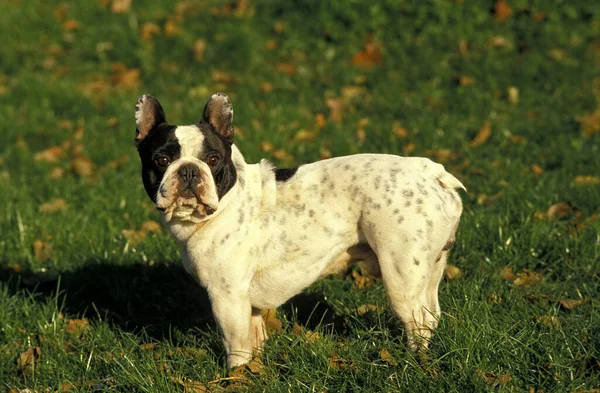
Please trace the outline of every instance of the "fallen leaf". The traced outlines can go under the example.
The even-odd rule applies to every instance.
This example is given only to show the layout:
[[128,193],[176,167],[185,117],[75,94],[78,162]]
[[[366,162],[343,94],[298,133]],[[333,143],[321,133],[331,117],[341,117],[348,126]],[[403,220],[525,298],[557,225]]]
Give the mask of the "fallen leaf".
[[365,95],[367,91],[367,89],[363,86],[346,86],[341,89],[342,96],[345,101],[348,102],[352,101]]
[[512,378],[509,374],[499,375],[495,373],[491,372],[487,372],[480,369],[476,369],[476,374],[481,377],[485,379],[486,383],[491,386],[496,386],[500,384],[505,385],[510,382]]
[[264,322],[268,334],[279,333],[283,331],[282,322],[277,318],[277,314],[276,309],[261,309],[261,315]]
[[160,33],[160,31],[161,31],[159,26],[153,23],[144,23],[141,28],[140,32],[140,36],[143,41],[147,42],[151,42],[154,36]]
[[507,90],[509,103],[516,104],[519,102],[519,90],[517,87],[513,86],[509,86]]
[[65,328],[65,332],[78,336],[82,335],[88,328],[89,327],[89,323],[87,319],[85,318],[81,318],[83,319],[71,319],[67,321],[67,324]]
[[33,159],[38,162],[42,162],[51,163],[55,162],[62,158],[66,157],[66,152],[61,148],[56,146],[54,147],[50,147],[42,151],[35,154]]
[[178,347],[177,346],[176,353],[185,357],[192,360],[199,362],[206,358],[208,356],[208,352],[204,349],[195,347]]
[[39,211],[43,213],[54,213],[62,211],[65,211],[68,207],[68,206],[67,202],[63,199],[58,198],[46,203],[45,203],[40,206]]
[[458,267],[454,265],[449,264],[445,267],[444,271],[444,275],[447,280],[452,280],[457,279],[462,277],[462,272]]
[[260,149],[264,152],[269,152],[273,150],[274,148],[274,147],[270,142],[266,141],[261,141],[260,145]]
[[410,156],[410,154],[414,151],[415,147],[416,147],[414,143],[409,143],[403,147],[403,152],[404,156]]
[[517,278],[513,280],[513,284],[519,287],[524,288],[530,287],[536,284],[542,279],[543,275],[541,272],[534,272],[527,269],[523,269],[517,276]]
[[517,275],[513,273],[512,268],[508,266],[507,266],[503,268],[501,272],[501,277],[506,280],[513,281],[517,278]]
[[494,36],[486,42],[486,48],[495,47],[503,47],[508,46],[509,42],[505,37],[501,36]]
[[284,22],[280,20],[276,21],[273,27],[273,31],[277,34],[281,34],[286,28],[286,26]]
[[474,139],[470,142],[470,146],[472,147],[476,147],[481,145],[487,142],[487,141],[490,137],[492,132],[490,122],[486,120],[483,125],[482,127],[478,132]]
[[600,185],[600,177],[594,176],[576,176],[574,182],[575,185]]
[[399,121],[394,121],[392,125],[392,130],[393,134],[400,138],[404,138],[408,136],[408,130],[404,127],[403,127]]
[[261,360],[257,357],[253,357],[253,358],[247,365],[248,370],[253,374],[255,375],[259,375],[264,373],[265,367]]
[[317,134],[315,131],[302,129],[298,131],[297,131],[295,135],[294,136],[294,143],[303,142],[314,140],[317,136]]
[[492,293],[488,293],[488,303],[495,303],[499,304],[503,303],[503,300],[501,294],[498,292],[490,292]]
[[366,134],[365,128],[368,124],[369,126],[370,120],[367,118],[362,118],[358,121],[356,131],[357,138],[362,145],[366,140],[367,135]]
[[186,393],[199,393],[210,392],[210,390],[206,385],[201,382],[197,381],[189,380],[183,382],[183,386],[184,388],[183,392]]
[[279,149],[273,152],[273,157],[281,161],[291,161],[295,158],[292,155],[285,150],[283,149]]
[[503,193],[502,191],[499,192],[491,196],[489,196],[486,194],[479,194],[477,198],[477,204],[481,205],[490,204],[494,202],[498,199],[502,197]]
[[70,20],[65,21],[62,26],[65,31],[73,31],[78,29],[79,27],[79,21],[72,19],[68,19]]
[[329,116],[329,120],[335,122],[339,123],[342,121],[345,108],[344,100],[340,98],[330,97],[326,99],[326,105],[329,109],[330,113]]
[[294,64],[290,63],[279,63],[277,67],[277,72],[283,73],[289,76],[295,75],[296,71],[296,67]]
[[397,366],[398,364],[397,360],[390,354],[388,350],[384,348],[380,350],[380,356],[383,361],[393,366]]
[[147,232],[156,233],[161,232],[162,228],[161,224],[155,221],[151,220],[150,220],[143,223],[141,229],[142,231]]
[[135,90],[139,87],[140,79],[140,70],[137,68],[127,68],[123,63],[117,62],[112,65],[112,69],[111,80],[112,85],[117,88],[127,90]]
[[20,354],[17,360],[17,367],[19,371],[24,375],[31,375],[35,369],[38,365],[41,358],[41,347],[29,347],[26,351]]
[[232,74],[222,71],[216,70],[211,73],[211,75],[213,82],[218,83],[231,84],[238,83],[240,79],[236,76]]
[[540,176],[544,173],[544,169],[540,166],[535,164],[531,166],[531,169],[534,174],[538,176]]
[[593,112],[580,116],[576,116],[576,121],[580,124],[580,128],[582,132],[585,137],[591,137],[597,133],[600,133],[600,107]]
[[357,314],[360,316],[362,316],[370,312],[375,312],[378,308],[376,305],[372,304],[363,304],[357,308]]
[[52,251],[52,246],[49,244],[38,239],[33,242],[33,252],[35,257],[40,261],[44,261],[50,259],[50,258]]
[[336,355],[335,353],[329,356],[330,367],[334,369],[344,369],[348,368],[353,369],[355,366],[354,362],[349,361],[342,358],[337,354]]
[[111,9],[112,12],[117,14],[122,13],[128,12],[130,10],[131,6],[132,0],[112,0]]
[[465,75],[461,75],[460,77],[459,75],[458,81],[460,86],[467,86],[471,85],[475,83],[475,79],[471,77]]
[[373,279],[372,278],[367,276],[363,276],[359,271],[353,270],[351,274],[354,281],[354,286],[358,289],[362,289],[371,287],[374,283]]
[[267,40],[265,44],[265,48],[268,50],[274,50],[278,48],[278,45],[276,40],[272,39],[268,40]]
[[561,299],[560,302],[561,307],[566,310],[572,310],[580,306],[586,302],[586,300],[584,299]]
[[381,53],[382,45],[374,40],[372,37],[368,37],[364,45],[363,49],[355,54],[352,59],[352,64],[359,68],[367,69],[371,69],[378,65],[383,64],[383,57]]
[[495,18],[500,21],[503,22],[507,21],[511,16],[513,12],[511,7],[506,0],[497,0],[494,6],[494,10]]
[[139,244],[146,238],[147,234],[145,231],[138,230],[132,229],[125,229],[120,232],[123,236],[130,244],[135,246],[135,245]]
[[557,219],[560,220],[568,219],[575,213],[576,209],[571,203],[565,202],[560,202],[549,207],[546,213],[546,218],[553,220]]
[[314,121],[315,125],[313,126],[317,129],[320,129],[324,127],[327,123],[327,122],[323,113],[317,113],[315,116]]
[[165,36],[170,37],[174,37],[180,34],[180,28],[178,24],[173,18],[168,18],[170,19],[167,19],[164,25],[163,29]]
[[154,350],[160,344],[157,342],[152,342],[150,343],[144,343],[140,345],[140,348],[143,350],[147,351]]
[[538,318],[538,322],[551,329],[558,328],[560,328],[560,320],[555,316],[541,316]]
[[88,158],[84,156],[80,155],[75,157],[72,161],[71,166],[72,171],[77,175],[81,177],[92,177],[94,170],[92,161]]

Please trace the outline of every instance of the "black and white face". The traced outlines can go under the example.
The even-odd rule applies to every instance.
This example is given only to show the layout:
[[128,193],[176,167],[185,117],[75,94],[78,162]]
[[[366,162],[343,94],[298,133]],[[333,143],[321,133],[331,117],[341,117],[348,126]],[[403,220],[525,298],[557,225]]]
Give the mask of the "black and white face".
[[138,101],[136,108],[136,118],[137,130],[136,143],[142,164],[142,177],[146,191],[159,210],[165,213],[168,222],[173,216],[190,221],[200,221],[214,213],[218,208],[220,199],[235,185],[237,174],[232,158],[233,129],[231,123],[233,116],[232,106],[226,95],[219,93],[212,96],[205,106],[202,120],[197,125],[183,126],[171,125],[167,123],[162,108],[156,99],[149,95],[142,96]]

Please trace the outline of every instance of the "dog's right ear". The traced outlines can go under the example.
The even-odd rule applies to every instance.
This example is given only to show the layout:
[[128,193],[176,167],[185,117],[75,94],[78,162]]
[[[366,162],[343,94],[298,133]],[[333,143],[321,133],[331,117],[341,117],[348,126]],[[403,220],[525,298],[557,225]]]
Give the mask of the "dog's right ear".
[[164,111],[159,102],[152,96],[148,94],[145,94],[138,99],[136,106],[135,116],[136,122],[136,135],[135,142],[137,146],[145,139],[153,128],[157,125],[166,122]]

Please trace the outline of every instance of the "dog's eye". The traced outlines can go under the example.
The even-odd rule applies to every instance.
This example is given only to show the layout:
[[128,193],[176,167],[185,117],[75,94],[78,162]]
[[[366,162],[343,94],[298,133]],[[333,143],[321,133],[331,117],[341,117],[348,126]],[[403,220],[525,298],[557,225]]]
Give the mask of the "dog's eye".
[[220,161],[219,157],[215,155],[212,155],[208,157],[207,161],[206,161],[208,165],[212,167],[216,166],[219,162]]
[[170,159],[164,156],[158,157],[155,161],[157,165],[162,167],[166,167],[171,163]]

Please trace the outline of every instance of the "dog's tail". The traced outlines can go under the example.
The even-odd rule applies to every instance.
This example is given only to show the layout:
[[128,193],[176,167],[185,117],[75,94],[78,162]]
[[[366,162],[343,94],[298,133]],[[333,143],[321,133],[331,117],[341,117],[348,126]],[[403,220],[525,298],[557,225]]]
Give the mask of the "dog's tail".
[[442,187],[446,188],[457,189],[461,189],[465,191],[466,192],[467,190],[465,186],[454,176],[448,172],[444,170],[443,171],[437,178],[438,181]]

